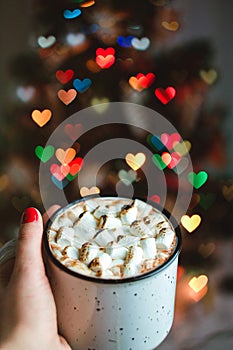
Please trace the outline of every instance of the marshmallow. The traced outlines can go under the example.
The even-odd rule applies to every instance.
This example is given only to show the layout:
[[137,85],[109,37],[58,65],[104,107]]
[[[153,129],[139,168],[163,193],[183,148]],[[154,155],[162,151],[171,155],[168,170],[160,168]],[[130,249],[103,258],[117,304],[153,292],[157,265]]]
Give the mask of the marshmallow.
[[[73,222],[85,211],[84,207],[79,205],[79,203],[77,204],[68,211],[71,212],[72,212],[75,217],[75,220],[74,218]],[[71,218],[71,214],[69,217]]]
[[108,215],[109,213],[109,209],[105,206],[99,206],[94,210],[93,214],[95,218],[100,219],[102,215],[103,216]]
[[62,238],[59,238],[57,241],[57,243],[61,249],[62,250],[66,247],[70,245],[70,241],[66,239]]
[[60,228],[61,226],[68,227],[72,227],[73,223],[73,221],[68,217],[67,217],[65,213],[63,214],[55,219],[52,224],[52,225],[51,229],[52,228],[56,230]]
[[110,202],[106,204],[106,206],[108,209],[108,215],[113,216],[119,216],[120,213],[122,209],[122,201],[116,201],[118,200],[114,201],[114,203],[111,202],[113,201],[108,201]]
[[146,224],[142,221],[136,220],[130,225],[130,230],[132,235],[140,237],[151,237],[153,234]]
[[110,229],[122,226],[121,221],[120,219],[106,215],[104,215],[100,217],[99,226],[99,228],[105,228]]
[[97,226],[97,222],[91,213],[87,211],[85,211],[79,216],[78,220],[76,220],[73,226],[74,228],[78,226],[78,225],[82,225],[82,227],[96,228]]
[[164,232],[161,232],[155,239],[157,249],[164,250],[162,249],[166,250],[170,249],[171,246],[173,242],[175,235],[174,231],[171,229],[164,229]]
[[164,217],[160,214],[155,215],[155,213],[153,213],[143,217],[143,221],[150,229],[155,227],[155,226],[159,225],[165,221]]
[[60,250],[56,249],[53,249],[53,253],[56,258],[60,260],[61,258],[62,260],[63,255]]
[[78,248],[76,248],[73,246],[68,246],[64,248],[63,253],[66,254],[67,257],[72,259],[77,260],[79,259],[79,253],[77,249]]
[[141,247],[135,246],[130,246],[125,259],[125,263],[128,264],[138,265],[141,261],[143,256],[143,251]]
[[94,199],[88,199],[90,200],[86,200],[84,203],[84,210],[89,212],[91,213],[95,212],[94,211],[99,205],[98,201]]
[[59,238],[66,239],[72,241],[74,237],[74,229],[71,227],[65,227],[63,226],[59,228],[56,236],[56,240],[61,239]]
[[140,240],[140,244],[143,251],[143,257],[146,258],[155,258],[157,250],[156,249],[156,243],[154,238],[150,237],[151,238],[143,238]]
[[100,270],[103,270],[107,269],[110,265],[112,261],[111,257],[106,253],[102,253],[101,255],[93,259],[90,264],[89,267],[91,270],[96,272]]
[[128,250],[126,247],[118,245],[118,244],[115,243],[106,247],[106,253],[108,253],[111,257],[111,258],[115,260],[122,259],[124,260],[127,254]]
[[140,240],[140,239],[141,238],[130,235],[126,235],[128,236],[118,236],[117,243],[121,246],[126,247],[126,248],[131,246],[132,245],[137,245]]
[[48,242],[54,243],[52,242],[56,241],[57,231],[52,229],[48,230],[47,234]]
[[143,217],[148,215],[152,210],[152,207],[145,202],[137,199],[134,200],[134,205],[138,210],[138,218],[142,219]]
[[108,230],[104,229],[102,229],[97,232],[93,238],[93,241],[99,245],[101,247],[106,247],[108,243],[113,242],[114,238],[113,237],[109,232]]
[[134,221],[136,220],[137,216],[137,208],[133,206],[124,206],[120,214],[121,221],[123,225],[129,225]]
[[88,212],[84,212],[75,222],[73,226],[75,233],[75,237],[77,238],[78,242],[82,243],[84,241],[86,242],[93,238],[93,237],[95,234],[97,226],[96,220],[94,219],[93,215]]
[[118,227],[113,229],[109,229],[109,231],[113,238],[115,242],[118,242],[119,239],[125,236],[131,235],[130,234],[130,230],[129,226],[126,226],[122,227]]
[[75,262],[76,263],[71,265],[67,263],[63,263],[72,270],[79,273],[87,275],[91,275],[93,274],[91,270],[83,263],[78,260]]
[[114,274],[113,273],[110,269],[105,269],[107,270],[99,270],[96,272],[96,276],[98,277],[105,278],[114,278]]
[[79,260],[87,265],[90,264],[91,261],[98,256],[99,252],[99,248],[98,248],[90,243],[85,243],[81,248],[79,251]]
[[113,259],[109,267],[110,268],[112,269],[113,268],[117,266],[123,266],[123,265],[125,261],[124,259]]
[[120,264],[113,266],[111,266],[111,270],[113,274],[114,277],[117,278],[121,278],[123,273],[123,264],[119,265]]
[[72,270],[89,276],[115,279],[133,276],[149,271],[164,263],[169,257],[174,247],[175,237],[175,233],[171,225],[165,216],[160,212],[147,203],[137,199],[133,200],[128,200],[124,198],[119,199],[112,197],[106,199],[100,198],[89,199],[80,202],[71,207],[65,212],[55,218],[47,234],[50,248],[56,258],[63,264]]
[[123,274],[125,277],[129,277],[133,275],[137,274],[138,269],[138,265],[141,263],[143,255],[143,251],[141,247],[130,246],[125,261],[123,268]]

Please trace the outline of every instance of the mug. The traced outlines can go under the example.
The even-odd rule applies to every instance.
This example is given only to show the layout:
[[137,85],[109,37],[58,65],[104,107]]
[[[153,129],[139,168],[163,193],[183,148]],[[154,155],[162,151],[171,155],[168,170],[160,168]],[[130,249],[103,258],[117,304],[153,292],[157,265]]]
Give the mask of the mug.
[[47,232],[56,216],[61,214],[75,204],[88,198],[84,197],[57,211],[50,219],[45,229],[43,238],[44,256],[47,273],[55,299],[57,310],[59,333],[64,336],[73,350],[153,350],[166,338],[173,323],[177,272],[178,258],[181,248],[182,240],[180,228],[171,214],[153,202],[146,202],[162,212],[168,219],[173,227],[176,234],[177,242],[175,249],[167,261],[155,269],[140,275],[119,279],[106,279],[96,278],[78,273],[69,269],[58,261],[51,252],[47,237]]

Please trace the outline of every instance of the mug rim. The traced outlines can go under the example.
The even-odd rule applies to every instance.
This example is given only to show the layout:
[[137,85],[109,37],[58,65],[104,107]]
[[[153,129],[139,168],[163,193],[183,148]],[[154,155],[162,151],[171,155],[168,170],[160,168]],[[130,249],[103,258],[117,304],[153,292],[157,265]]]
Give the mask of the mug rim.
[[172,253],[168,259],[163,263],[154,269],[148,271],[144,273],[124,278],[103,278],[86,275],[72,270],[67,267],[60,262],[53,254],[49,246],[48,238],[47,233],[55,218],[57,216],[76,204],[92,198],[115,198],[130,199],[130,198],[121,196],[107,195],[101,196],[98,194],[92,194],[78,199],[57,210],[49,219],[45,226],[43,234],[43,247],[53,264],[60,269],[76,278],[80,278],[87,281],[94,282],[102,284],[119,284],[133,282],[145,279],[153,276],[158,274],[165,269],[176,259],[180,252],[182,247],[182,237],[181,230],[175,218],[171,215],[169,211],[159,205],[159,204],[147,199],[146,201],[142,198],[136,196],[131,198],[133,200],[137,199],[147,203],[165,215],[167,219],[171,224],[175,232],[176,236],[176,245]]

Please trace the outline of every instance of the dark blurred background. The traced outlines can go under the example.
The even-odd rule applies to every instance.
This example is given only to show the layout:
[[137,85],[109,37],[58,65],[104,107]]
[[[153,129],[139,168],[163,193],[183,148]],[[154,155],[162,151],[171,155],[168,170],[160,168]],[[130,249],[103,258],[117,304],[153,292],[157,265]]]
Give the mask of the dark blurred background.
[[[1,45],[0,66],[0,211],[2,226],[0,237],[0,245],[17,234],[18,224],[22,211],[29,206],[35,206],[44,211],[40,194],[38,176],[40,160],[35,151],[39,145],[44,147],[49,137],[59,124],[75,112],[99,103],[121,101],[131,102],[146,106],[160,113],[172,123],[181,135],[191,146],[189,153],[192,160],[194,172],[205,171],[208,175],[208,181],[199,188],[194,188],[192,200],[187,213],[190,217],[195,214],[201,216],[201,223],[191,234],[182,226],[184,242],[180,261],[174,326],[159,350],[233,349],[233,275],[232,271],[233,255],[233,211],[233,163],[232,72],[232,18],[233,2],[226,0],[169,0],[117,1],[48,0],[9,0],[0,4],[0,41]],[[98,180],[98,186],[102,194],[114,192],[119,180],[119,170],[131,171],[130,181],[137,195],[146,196],[146,180],[142,170],[132,171],[125,161],[117,159],[103,165]],[[78,155],[83,158],[90,148],[106,139],[117,136],[134,139],[150,147],[147,136],[133,128],[110,126],[99,128],[74,145]],[[105,70],[96,63],[96,48],[115,48],[115,63]],[[171,208],[176,191],[176,182],[172,171],[165,169],[168,189],[167,209]],[[74,89],[73,82],[74,78],[91,79],[92,85],[82,92],[78,92],[72,101],[68,91]],[[175,87],[176,96],[165,104],[155,96],[155,89],[164,89],[169,86]],[[144,74],[153,73],[156,78],[145,88],[133,85],[131,77],[137,78],[138,73]],[[32,118],[32,111],[52,110],[52,118],[40,127]],[[74,190],[74,183],[71,178],[65,190],[70,200],[80,197],[80,189]],[[72,19],[63,18],[65,9],[80,9],[82,14]],[[144,39],[148,46],[136,48],[132,45],[132,38]],[[57,95],[62,88],[66,103]],[[196,277],[196,290],[189,282]],[[67,70],[72,70],[73,78],[68,78]],[[127,183],[122,183],[123,188],[127,191]]]

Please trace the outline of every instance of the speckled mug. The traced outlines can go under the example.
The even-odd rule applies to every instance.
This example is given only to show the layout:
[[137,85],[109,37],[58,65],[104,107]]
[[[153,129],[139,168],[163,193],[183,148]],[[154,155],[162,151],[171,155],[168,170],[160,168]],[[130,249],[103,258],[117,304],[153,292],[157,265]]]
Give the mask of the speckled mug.
[[147,203],[160,210],[168,217],[175,230],[177,238],[177,245],[169,259],[162,265],[157,268],[142,275],[121,279],[99,279],[77,273],[68,269],[57,260],[50,251],[47,239],[47,232],[55,216],[59,214],[81,200],[79,200],[61,209],[51,218],[46,227],[43,240],[47,273],[53,292],[57,308],[59,332],[65,337],[73,350],[153,350],[165,339],[173,323],[178,258],[181,247],[181,232],[175,220],[168,212],[152,202]]

